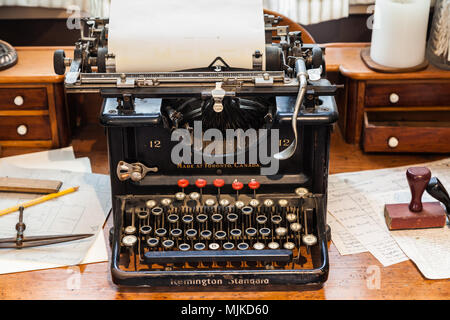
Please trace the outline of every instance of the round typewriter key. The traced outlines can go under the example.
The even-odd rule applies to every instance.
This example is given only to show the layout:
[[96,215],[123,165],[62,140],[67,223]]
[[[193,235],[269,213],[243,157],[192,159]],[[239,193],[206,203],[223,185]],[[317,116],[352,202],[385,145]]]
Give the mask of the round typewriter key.
[[146,203],[147,208],[150,209],[154,208],[157,204],[158,203],[154,200],[148,200]]
[[261,236],[266,237],[270,235],[271,234],[271,230],[268,228],[261,228],[259,231],[259,234],[260,232]]
[[176,229],[172,229],[170,232],[171,235],[176,238],[180,236],[181,236],[182,232],[182,230],[177,228]]
[[243,242],[242,242],[238,244],[237,247],[239,250],[246,250],[250,247],[249,246],[247,243]]
[[219,203],[221,206],[225,207],[229,205],[230,203],[231,202],[227,199],[221,199]]
[[230,235],[234,238],[238,238],[241,237],[242,233],[243,232],[239,229],[233,229],[230,231]]
[[161,207],[154,207],[151,211],[154,216],[160,216],[162,214],[163,210]]
[[287,207],[288,203],[288,200],[284,199],[280,199],[278,202],[279,206],[282,207]]
[[187,251],[190,250],[190,245],[185,243],[183,243],[178,246],[179,250],[183,251]]
[[183,192],[177,192],[175,195],[175,199],[178,201],[182,201],[186,198],[186,194]]
[[265,224],[267,221],[267,217],[263,215],[258,215],[256,218],[257,223],[260,224]]
[[222,221],[222,217],[223,218],[221,214],[214,214],[211,216],[211,220],[214,222],[218,222]]
[[297,215],[292,213],[290,213],[286,215],[286,218],[288,222],[292,222],[291,223],[296,221],[297,219]]
[[226,238],[226,232],[224,231],[217,231],[215,234],[215,238],[218,240],[222,240]]
[[238,201],[235,203],[235,207],[238,209],[242,209],[245,205],[243,201]]
[[223,244],[223,248],[226,250],[230,250],[234,249],[234,244],[230,242],[227,242]]
[[192,192],[191,194],[190,192],[189,198],[192,200],[196,201],[200,199],[200,194],[197,192]]
[[258,207],[260,203],[259,200],[255,199],[251,199],[249,203],[250,206],[254,208]]
[[209,230],[204,230],[200,232],[200,236],[202,239],[209,240],[211,238],[212,234],[213,233]]
[[165,249],[171,249],[174,245],[174,241],[170,240],[164,240],[162,244]]
[[205,200],[205,205],[210,206],[214,206],[215,204],[215,200],[211,198]]
[[159,239],[155,238],[149,238],[147,241],[148,246],[154,248],[152,247],[156,247],[158,245],[159,241]]
[[295,244],[292,242],[287,242],[283,244],[283,248],[289,250],[293,250],[295,248]]
[[220,247],[220,245],[216,243],[210,243],[208,247],[209,247],[210,250],[218,250]]
[[143,235],[147,235],[151,233],[152,229],[152,227],[148,225],[143,225],[145,226],[141,226],[140,231],[141,234]]
[[281,237],[285,236],[288,232],[287,228],[283,227],[277,227],[275,230],[276,235]]
[[133,235],[127,235],[122,238],[122,244],[127,247],[131,247],[135,245],[137,241],[137,237]]
[[227,215],[227,220],[231,222],[236,222],[238,219],[238,215],[233,213],[231,213]]
[[136,227],[132,226],[127,226],[124,231],[124,233],[128,235],[132,235],[132,234],[136,233]]
[[172,200],[168,198],[165,198],[161,200],[161,205],[166,206],[170,206],[172,202]]
[[299,232],[301,229],[301,224],[297,223],[292,223],[290,226],[291,231],[295,232]]
[[265,207],[272,207],[274,204],[273,200],[269,199],[266,199],[263,203]]
[[305,234],[307,235],[303,235],[302,240],[304,244],[308,246],[312,246],[316,244],[317,242],[317,237],[311,234]]
[[196,218],[199,223],[203,223],[207,221],[208,217],[207,215],[203,214],[198,214]]
[[279,215],[275,215],[271,217],[271,222],[274,224],[280,224],[282,220],[282,217]]
[[275,242],[270,242],[269,244],[268,242],[268,247],[269,249],[273,249],[274,250],[279,249],[280,245],[279,247],[279,243]]
[[138,212],[137,213],[138,218],[144,220],[142,219],[146,219],[149,215],[148,211],[144,208],[139,208]]
[[194,249],[200,251],[205,249],[206,247],[207,246],[203,243],[195,243],[194,245]]
[[179,219],[178,215],[174,214],[170,214],[167,218],[167,220],[171,223],[176,223]]
[[253,248],[256,250],[263,250],[265,247],[264,243],[258,242],[257,242],[253,244]]
[[309,190],[305,188],[303,188],[299,187],[301,188],[296,188],[295,191],[296,195],[302,197],[309,193]]
[[182,217],[182,221],[186,224],[188,224],[192,222],[193,220],[193,216],[191,215],[185,215]]
[[253,210],[253,208],[249,206],[246,206],[241,209],[241,210],[244,215],[248,215],[252,214]]
[[255,228],[249,227],[251,228],[247,228],[245,231],[246,235],[250,237],[254,237],[257,233],[257,230]]
[[155,230],[155,234],[159,237],[163,237],[167,234],[167,230],[164,228],[159,228]]
[[197,234],[197,230],[193,229],[188,229],[187,231],[186,229],[186,233],[185,231],[187,237],[190,238],[194,238]]

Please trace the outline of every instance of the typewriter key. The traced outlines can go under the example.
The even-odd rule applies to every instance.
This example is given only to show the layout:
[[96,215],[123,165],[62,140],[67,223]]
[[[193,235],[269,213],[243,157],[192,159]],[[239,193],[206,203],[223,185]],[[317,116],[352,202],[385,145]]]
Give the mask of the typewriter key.
[[214,206],[215,204],[216,203],[214,199],[210,198],[205,200],[205,205],[208,206]]
[[260,232],[261,236],[266,237],[270,235],[271,234],[271,230],[268,228],[261,228],[259,231],[259,234]]
[[136,233],[136,227],[132,226],[129,226],[125,227],[124,233],[128,235],[132,235]]
[[144,208],[139,208],[137,212],[137,214],[138,218],[142,220],[146,219],[149,215],[148,211]]
[[251,199],[249,203],[249,204],[251,207],[256,208],[258,207],[260,203],[259,200],[255,199]]
[[189,198],[192,200],[196,201],[200,199],[200,194],[197,192],[192,192],[191,194],[190,192]]
[[283,227],[277,227],[275,230],[276,235],[280,237],[282,237],[286,235],[288,231],[287,228]]
[[122,244],[127,247],[133,247],[136,243],[137,241],[137,237],[133,235],[127,235],[122,238]]
[[234,249],[234,244],[230,242],[227,242],[223,244],[223,248],[226,250],[230,250]]
[[161,200],[161,205],[166,207],[171,205],[172,201],[172,200],[168,198],[165,198]]
[[262,225],[266,223],[267,221],[267,217],[263,215],[258,215],[256,218],[256,220],[258,224],[262,224]]
[[243,242],[242,242],[238,244],[237,247],[239,250],[246,250],[250,247],[249,246],[247,243]]
[[274,205],[274,204],[273,200],[269,199],[266,199],[263,203],[265,207],[270,208]]
[[279,215],[275,215],[271,217],[271,222],[276,225],[280,224],[282,220],[282,217]]
[[235,197],[236,201],[238,200],[239,196],[239,189],[240,191],[243,187],[244,186],[242,182],[241,182],[236,179],[235,179],[232,184],[232,188],[236,191],[236,195]]
[[149,238],[147,241],[148,246],[152,248],[156,247],[158,245],[159,241],[159,239],[155,238]]
[[174,214],[170,214],[167,218],[170,223],[174,223],[178,222],[179,218],[178,215]]
[[299,232],[301,229],[301,224],[297,223],[292,223],[290,226],[291,231],[295,232]]
[[156,236],[160,237],[164,237],[167,233],[167,230],[164,228],[159,228],[155,230],[155,232]]
[[170,233],[174,238],[178,238],[180,235],[181,237],[182,231],[183,230],[176,228],[174,230],[173,228],[170,232]]
[[209,247],[210,250],[218,250],[220,247],[220,245],[216,243],[210,243],[208,247]]
[[178,246],[179,250],[183,251],[187,251],[190,250],[190,245],[186,243],[183,243]]
[[148,225],[143,225],[145,226],[141,226],[140,231],[141,234],[143,235],[147,235],[151,233],[152,229],[152,227]]
[[250,206],[244,206],[241,210],[244,215],[248,215],[252,214],[253,210],[254,209]]
[[239,239],[237,238],[241,237],[242,233],[240,229],[233,229],[230,231],[230,235],[235,239]]
[[304,234],[302,238],[303,243],[308,246],[312,246],[316,244],[317,242],[317,237],[312,234]]
[[196,219],[199,223],[203,223],[207,221],[208,217],[208,216],[204,214],[200,214],[198,215],[197,215]]
[[279,243],[275,242],[270,242],[269,244],[268,242],[268,247],[269,249],[273,249],[274,250],[279,249],[280,246]]
[[193,229],[187,229],[185,233],[187,237],[192,239],[192,238],[196,237],[197,233],[197,230]]
[[286,215],[286,220],[291,223],[296,221],[297,219],[297,215],[292,213],[290,213]]
[[295,248],[295,244],[292,242],[286,242],[283,244],[283,248],[289,250],[293,250]]
[[264,243],[258,242],[257,242],[253,244],[253,249],[258,250],[263,250],[265,247]]
[[233,213],[231,213],[227,215],[227,219],[228,221],[233,223],[237,221],[238,219],[238,215]]
[[226,207],[230,204],[230,201],[227,199],[221,199],[219,203],[221,206]]
[[213,214],[211,217],[211,219],[212,221],[217,223],[221,221],[222,221],[223,217],[221,214]]
[[195,243],[194,245],[194,249],[200,251],[205,249],[206,247],[207,246],[203,243]]
[[162,214],[163,210],[161,207],[154,207],[151,211],[154,216],[160,216]]
[[[254,237],[257,233],[257,230],[254,228],[250,227],[245,230],[246,235],[250,237]],[[266,228],[266,229],[270,231],[270,230]]]
[[279,206],[283,208],[286,207],[287,207],[288,203],[288,200],[284,199],[280,199],[278,202]]
[[210,230],[204,230],[200,232],[200,237],[203,239],[207,240],[211,239],[212,233]]
[[222,231],[217,231],[215,234],[215,239],[220,240],[222,240],[226,238],[226,232]]
[[305,188],[303,188],[299,187],[301,188],[296,188],[295,191],[296,195],[300,197],[304,197],[305,195],[309,193],[309,190]]
[[162,241],[164,242],[162,244],[165,249],[171,249],[174,245],[174,241],[173,241],[169,239],[169,240]]
[[191,215],[185,215],[182,217],[182,221],[186,224],[192,223],[193,220],[193,216]]
[[147,208],[150,209],[154,208],[157,204],[158,203],[154,200],[148,200],[146,203]]
[[186,198],[186,194],[183,192],[179,192],[175,193],[175,199],[178,201],[182,201]]

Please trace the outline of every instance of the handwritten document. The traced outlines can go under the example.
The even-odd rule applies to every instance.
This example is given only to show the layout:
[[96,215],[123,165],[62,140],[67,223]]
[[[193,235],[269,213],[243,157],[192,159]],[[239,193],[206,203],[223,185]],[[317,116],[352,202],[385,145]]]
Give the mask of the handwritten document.
[[329,214],[327,218],[327,222],[330,226],[332,231],[332,240],[341,255],[348,255],[360,253],[367,252],[367,249],[349,232],[347,230],[339,221],[335,219],[333,215]]
[[[407,168],[412,166],[405,166],[389,169],[374,170],[339,174],[330,176],[329,183],[329,215],[342,224],[345,229],[332,230],[332,238],[336,235],[338,240],[335,244],[340,252],[360,251],[361,245],[371,252],[382,264],[386,266],[403,261],[408,257],[415,263],[424,276],[430,279],[441,279],[450,278],[450,231],[449,227],[434,229],[389,231],[384,220],[384,205],[388,203],[408,203],[410,199],[410,193],[405,174]],[[450,158],[442,160],[418,165],[430,168],[433,176],[437,176],[446,187],[450,187]],[[425,193],[422,201],[437,201]],[[343,243],[342,238],[349,238],[351,236],[356,240]]]

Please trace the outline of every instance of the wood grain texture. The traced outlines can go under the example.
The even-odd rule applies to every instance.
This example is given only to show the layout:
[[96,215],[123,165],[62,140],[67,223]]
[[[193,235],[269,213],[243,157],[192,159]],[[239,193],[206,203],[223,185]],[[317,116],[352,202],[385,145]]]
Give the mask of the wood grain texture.
[[[39,87],[35,88],[31,87],[18,87],[20,86],[11,88],[0,87],[0,110],[22,110],[43,109],[47,109],[47,92],[45,87]],[[23,100],[23,104],[19,106],[14,103],[15,98],[20,96]]]
[[0,177],[0,191],[16,192],[45,194],[58,192],[62,184],[62,181],[50,180],[28,179],[9,177]]
[[[50,140],[52,136],[50,126],[49,116],[7,116],[5,117],[0,117],[0,140]],[[24,135],[19,135],[17,132],[17,128],[22,125],[25,125],[27,128],[27,133]]]
[[[425,280],[411,261],[408,261],[385,268],[368,253],[341,257],[332,243],[330,249],[330,276],[323,289],[317,291],[301,292],[174,292],[154,292],[150,289],[119,288],[111,282],[109,263],[101,263],[5,275],[0,275],[0,299],[91,299],[95,300],[110,299],[225,299],[231,300],[248,299],[282,299],[287,300],[314,299],[447,299],[450,295],[450,280]],[[330,173],[334,173],[373,169],[406,165],[441,159],[444,156],[428,155],[410,155],[368,154],[362,153],[358,146],[346,144],[337,129],[332,135],[330,159]],[[76,132],[72,143],[77,157],[90,156],[93,172],[108,173],[106,143],[103,129],[98,125],[90,125]],[[381,281],[379,289],[368,286],[373,271],[369,267],[379,271]],[[21,148],[4,148],[4,156],[40,150],[28,150]],[[105,237],[112,224],[111,218],[105,227]],[[73,287],[74,279],[79,276],[79,288]]]

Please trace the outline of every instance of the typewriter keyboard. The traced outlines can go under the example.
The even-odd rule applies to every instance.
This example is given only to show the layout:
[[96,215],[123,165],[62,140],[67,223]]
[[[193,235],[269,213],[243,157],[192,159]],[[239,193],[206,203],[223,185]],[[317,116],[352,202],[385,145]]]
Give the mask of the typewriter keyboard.
[[180,191],[172,195],[136,196],[121,196],[122,223],[121,246],[121,264],[125,269],[136,270],[156,269],[173,270],[188,268],[239,268],[257,268],[266,269],[311,267],[307,258],[311,250],[318,242],[315,218],[314,196],[303,188],[297,188],[293,194],[258,194],[259,183],[253,180],[247,185],[249,193],[241,194],[244,185],[236,180],[233,184],[234,194],[220,194],[220,189],[224,185],[223,180],[218,179],[213,182],[218,190],[217,194],[202,194],[202,181],[196,181],[197,191],[185,193],[188,181],[179,181]]

